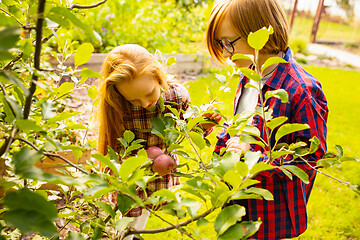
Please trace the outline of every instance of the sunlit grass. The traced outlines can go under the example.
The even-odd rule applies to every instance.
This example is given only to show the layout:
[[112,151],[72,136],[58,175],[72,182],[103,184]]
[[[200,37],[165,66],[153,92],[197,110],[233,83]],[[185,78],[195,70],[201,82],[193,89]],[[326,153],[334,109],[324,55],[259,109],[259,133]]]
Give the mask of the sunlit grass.
[[[360,29],[359,25],[346,25],[338,23],[334,23],[323,20],[321,20],[319,26],[318,31],[316,37],[317,39],[338,41],[351,42],[360,41]],[[293,26],[291,32],[291,38],[303,37],[310,40],[310,36],[313,23],[313,19],[304,17],[296,16],[294,20]]]

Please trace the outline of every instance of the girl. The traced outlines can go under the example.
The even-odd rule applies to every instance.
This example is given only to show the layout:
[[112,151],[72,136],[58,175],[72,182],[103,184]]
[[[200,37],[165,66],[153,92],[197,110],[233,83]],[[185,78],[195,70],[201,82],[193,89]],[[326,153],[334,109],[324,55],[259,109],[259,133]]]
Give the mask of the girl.
[[[108,150],[108,146],[117,151],[121,150],[118,138],[123,136],[124,130],[130,130],[135,134],[135,138],[145,140],[143,148],[147,149],[151,146],[156,146],[164,150],[165,145],[162,139],[148,131],[142,131],[151,129],[150,118],[158,116],[161,113],[158,101],[161,95],[163,97],[165,104],[170,104],[179,111],[182,110],[186,111],[189,105],[190,99],[188,91],[181,84],[167,82],[166,72],[156,58],[140,45],[129,44],[116,47],[108,54],[103,64],[101,72],[102,78],[100,84],[100,89],[99,93],[100,103],[98,111],[99,125],[99,138],[98,142],[99,152],[106,156]],[[150,195],[157,190],[164,188],[168,188],[175,184],[177,180],[170,174],[168,174],[147,184],[147,193]],[[133,227],[139,229],[144,229],[146,222],[148,213],[140,208],[134,208],[126,215],[132,217],[137,217],[133,223]],[[213,120],[220,121],[221,117],[216,113],[205,115]],[[206,132],[209,132],[214,125],[208,124],[202,126]]]
[[[288,26],[285,14],[278,0],[224,0],[216,1],[213,7],[207,29],[206,38],[208,50],[213,58],[223,63],[225,59],[230,58],[235,54],[254,54],[255,50],[250,47],[247,42],[248,35],[264,27],[272,26],[274,31],[270,36],[269,40],[260,52],[258,66],[262,65],[268,58],[277,56],[283,58],[287,63],[274,64],[263,71],[261,81],[261,93],[263,97],[268,90],[284,89],[289,95],[289,103],[282,103],[280,99],[272,98],[266,102],[266,106],[273,110],[273,117],[286,116],[288,123],[296,123],[307,124],[311,127],[306,130],[295,132],[281,139],[282,142],[290,144],[299,140],[307,142],[315,135],[320,141],[319,149],[314,153],[308,156],[307,160],[313,164],[323,156],[326,151],[326,137],[327,129],[326,124],[328,113],[327,103],[319,81],[308,73],[293,59],[291,50],[288,46]],[[298,178],[294,176],[291,180],[282,172],[277,169],[262,172],[254,178],[261,182],[254,187],[264,188],[273,193],[274,201],[258,200],[253,199],[241,201],[234,201],[229,204],[240,204],[246,208],[247,215],[242,220],[257,221],[259,217],[262,222],[259,230],[253,237],[259,239],[279,239],[296,237],[305,231],[307,226],[306,206],[314,181],[316,172],[302,161],[296,161],[290,156],[283,162],[295,165],[304,170],[309,176],[309,184],[305,184]],[[254,111],[256,106],[260,106],[259,92],[252,88],[245,88],[246,84],[251,80],[242,75],[235,95],[234,115],[246,111]],[[232,138],[224,131],[218,135],[218,142],[214,152],[219,153],[221,148],[225,147],[227,151],[243,152],[250,151],[261,151],[264,157],[260,158],[259,161],[267,161],[266,150],[257,145],[250,145],[240,141],[238,136]],[[252,120],[251,124],[260,130],[262,139],[266,139],[263,119],[256,115]],[[253,68],[251,60],[238,59],[233,61],[237,68],[246,67]],[[280,166],[280,160],[276,159],[272,164]],[[274,137],[269,141],[274,143]]]

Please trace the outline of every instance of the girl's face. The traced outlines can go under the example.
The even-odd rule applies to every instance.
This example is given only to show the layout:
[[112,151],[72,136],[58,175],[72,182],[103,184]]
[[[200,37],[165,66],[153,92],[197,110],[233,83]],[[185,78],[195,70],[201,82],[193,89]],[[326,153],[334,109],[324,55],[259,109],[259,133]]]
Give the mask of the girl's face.
[[[222,53],[224,58],[229,58],[231,61],[231,57],[235,54],[249,54],[254,55],[254,49],[249,46],[247,42],[247,38],[242,37],[241,38],[233,43],[234,51],[233,53],[229,53],[225,48],[222,49]],[[230,23],[229,18],[225,17],[222,22],[223,23],[220,23],[218,32],[216,34],[215,39],[219,41],[220,40],[224,38],[226,38],[231,41],[233,41],[239,37],[240,37]],[[252,62],[249,60],[239,59],[234,61],[233,61],[238,68],[244,67],[248,67]]]
[[117,89],[123,97],[129,101],[132,105],[138,107],[140,106],[144,108],[154,108],[160,96],[160,86],[159,82],[155,79],[152,74],[145,74],[137,78],[132,81],[123,82],[116,85]]

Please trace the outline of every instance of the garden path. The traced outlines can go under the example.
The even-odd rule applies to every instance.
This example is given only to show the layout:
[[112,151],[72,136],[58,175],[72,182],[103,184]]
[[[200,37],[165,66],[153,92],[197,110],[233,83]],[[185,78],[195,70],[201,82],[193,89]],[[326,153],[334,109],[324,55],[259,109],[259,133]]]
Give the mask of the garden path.
[[325,55],[332,58],[335,58],[341,62],[348,64],[356,68],[360,69],[360,56],[349,52],[338,49],[333,48],[322,44],[309,44],[308,47],[308,51],[313,54],[320,55]]

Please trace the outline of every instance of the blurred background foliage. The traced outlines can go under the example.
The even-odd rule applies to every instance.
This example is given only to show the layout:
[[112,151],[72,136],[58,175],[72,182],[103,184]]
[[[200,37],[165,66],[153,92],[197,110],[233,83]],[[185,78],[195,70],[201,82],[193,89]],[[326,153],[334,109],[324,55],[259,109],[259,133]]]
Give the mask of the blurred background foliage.
[[[98,37],[95,41],[93,37],[86,33],[69,28],[63,26],[57,33],[58,37],[62,39],[71,39],[80,42],[91,42],[95,48],[95,52],[107,52],[115,46],[128,43],[135,43],[143,46],[153,52],[157,49],[165,53],[188,53],[205,52],[204,36],[208,17],[210,13],[213,2],[212,0],[122,0],[120,1],[107,1],[101,8],[87,9],[81,9],[75,10],[82,16],[81,20],[92,27],[96,33]],[[354,49],[359,49],[360,36],[359,19],[354,19],[353,14],[349,17],[331,16],[328,12],[323,13],[318,32],[318,39],[341,43],[346,47]],[[294,48],[295,52],[299,51],[306,54],[306,46],[309,42],[311,30],[313,22],[313,14],[308,10],[297,10],[291,33],[290,46]],[[289,8],[285,10],[290,17],[290,15],[293,0],[280,0]],[[345,8],[352,7],[351,2],[338,1],[337,8]],[[53,48],[57,47],[54,40],[47,43]],[[89,4],[88,0],[79,0],[78,4]],[[72,47],[76,48],[76,44]]]

